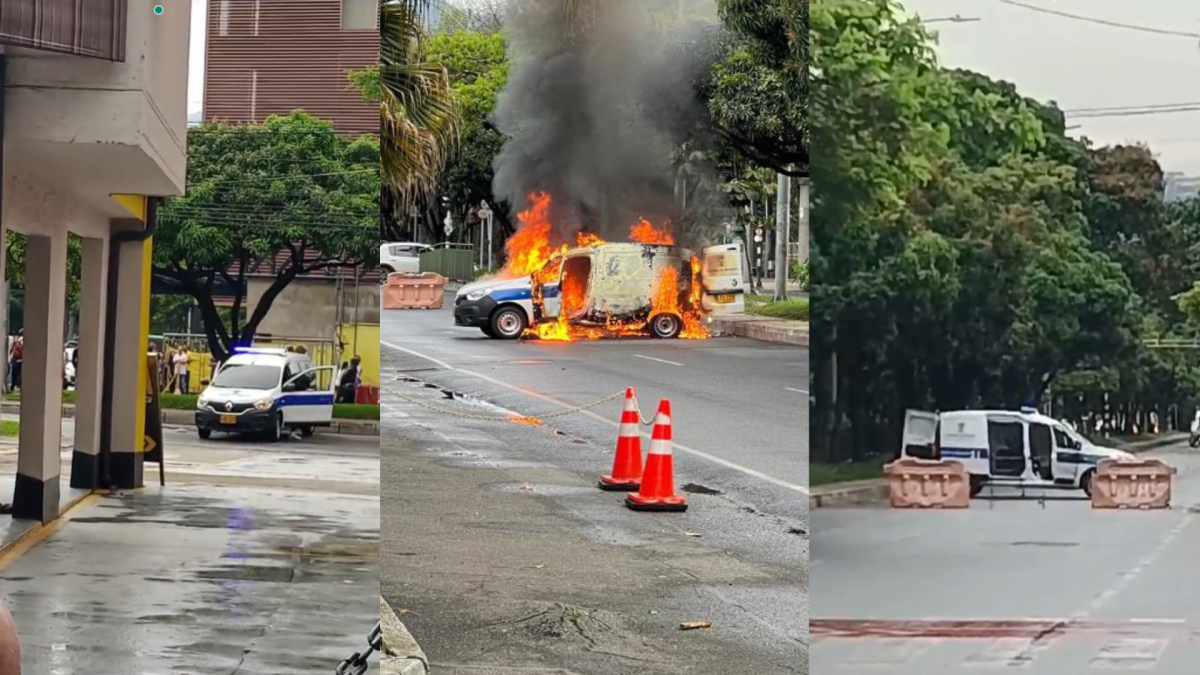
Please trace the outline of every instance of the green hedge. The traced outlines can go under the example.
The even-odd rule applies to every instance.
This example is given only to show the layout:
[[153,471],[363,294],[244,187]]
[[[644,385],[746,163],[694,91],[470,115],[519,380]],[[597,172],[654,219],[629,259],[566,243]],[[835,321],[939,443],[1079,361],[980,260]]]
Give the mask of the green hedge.
[[[334,404],[334,418],[345,420],[380,420],[380,407],[376,405],[346,404]],[[181,394],[165,393],[160,395],[160,404],[163,409],[178,410],[194,410],[199,394]],[[63,403],[75,405],[75,391],[64,391],[63,396]],[[4,398],[9,401],[20,401],[20,391],[6,394]]]
[[809,262],[800,262],[793,267],[791,276],[793,280],[799,282],[803,292],[809,292],[810,283],[809,270]]
[[750,314],[799,321],[809,321],[809,300],[805,298],[799,298],[775,303],[768,303],[760,305],[748,305],[746,311]]

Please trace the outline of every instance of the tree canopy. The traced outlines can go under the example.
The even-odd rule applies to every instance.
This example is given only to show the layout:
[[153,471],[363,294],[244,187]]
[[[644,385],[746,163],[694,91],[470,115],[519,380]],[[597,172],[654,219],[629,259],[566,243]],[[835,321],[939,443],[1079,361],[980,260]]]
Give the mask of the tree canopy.
[[1096,148],[1066,136],[1062,112],[1054,105],[1024,98],[1013,86],[974,72],[944,68],[936,61],[932,36],[891,0],[816,0],[811,17],[813,74],[812,133],[820,150],[813,159],[812,249],[813,290],[814,462],[840,460],[896,451],[905,408],[1014,407],[1042,394],[1044,380],[1064,406],[1157,409],[1196,400],[1198,353],[1149,349],[1148,339],[1197,335],[1200,302],[1181,295],[1197,278],[1195,251],[1200,244],[1200,203],[1165,204],[1162,172],[1147,148],[1132,146]]
[[[233,345],[249,343],[277,297],[298,276],[331,268],[365,266],[377,260],[380,187],[380,141],[370,136],[351,138],[335,133],[331,123],[298,111],[285,116],[271,116],[261,125],[235,126],[208,124],[188,130],[189,170],[187,194],[171,200],[160,210],[154,248],[154,272],[159,279],[196,299],[213,355],[223,359]],[[272,280],[250,314],[242,321],[247,276],[253,271]],[[222,321],[213,296],[224,293],[232,297],[233,306],[228,325]]]

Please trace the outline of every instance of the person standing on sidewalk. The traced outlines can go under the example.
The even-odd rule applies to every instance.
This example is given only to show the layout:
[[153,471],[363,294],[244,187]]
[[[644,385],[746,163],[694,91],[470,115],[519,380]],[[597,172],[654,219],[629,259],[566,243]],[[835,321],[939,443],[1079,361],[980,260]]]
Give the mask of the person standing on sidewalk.
[[176,386],[176,392],[182,394],[186,394],[190,393],[190,373],[189,369],[190,361],[190,354],[187,345],[185,344],[179,346],[172,357],[172,362],[174,370]]
[[9,354],[9,359],[12,370],[12,390],[17,392],[21,387],[21,383],[23,359],[23,328],[18,333]]

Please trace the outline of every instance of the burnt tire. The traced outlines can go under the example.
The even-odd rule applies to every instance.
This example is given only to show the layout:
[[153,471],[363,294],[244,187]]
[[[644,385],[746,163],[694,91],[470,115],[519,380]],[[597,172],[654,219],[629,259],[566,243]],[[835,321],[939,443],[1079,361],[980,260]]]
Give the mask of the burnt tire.
[[659,339],[673,339],[678,337],[682,331],[683,327],[682,319],[678,316],[673,314],[660,314],[651,319],[649,328],[652,336]]
[[523,310],[517,307],[509,306],[500,308],[493,313],[489,320],[490,336],[496,339],[509,340],[519,339],[528,326],[528,321]]

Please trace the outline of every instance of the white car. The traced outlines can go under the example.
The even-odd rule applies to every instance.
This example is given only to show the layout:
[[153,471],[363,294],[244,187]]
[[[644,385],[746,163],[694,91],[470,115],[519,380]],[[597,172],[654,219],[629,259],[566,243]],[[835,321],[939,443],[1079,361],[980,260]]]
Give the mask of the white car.
[[[290,430],[297,430],[304,436],[311,436],[316,427],[331,426],[335,393],[334,366],[315,366],[308,355],[267,348],[239,348],[222,365],[211,382],[201,381],[205,388],[198,398],[194,421],[200,438],[208,439],[214,431],[262,434],[277,442]],[[330,387],[322,388],[321,372],[329,371]]]
[[380,247],[380,261],[381,279],[386,280],[387,275],[395,272],[406,273],[419,273],[420,255],[433,247],[424,244],[401,242],[398,243],[383,243]]

